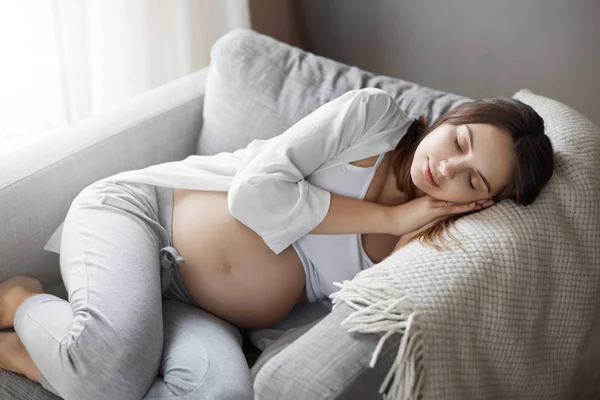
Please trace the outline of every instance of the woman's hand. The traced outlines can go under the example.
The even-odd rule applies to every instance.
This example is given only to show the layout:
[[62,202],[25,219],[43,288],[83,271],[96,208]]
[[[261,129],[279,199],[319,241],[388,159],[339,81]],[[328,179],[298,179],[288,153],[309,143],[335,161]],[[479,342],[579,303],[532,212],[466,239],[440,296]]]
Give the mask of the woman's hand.
[[428,195],[425,195],[398,206],[391,207],[391,230],[390,234],[400,236],[418,231],[426,225],[436,222],[450,215],[461,214],[489,207],[495,203],[492,199],[485,199],[476,201],[466,204],[454,203],[438,200]]

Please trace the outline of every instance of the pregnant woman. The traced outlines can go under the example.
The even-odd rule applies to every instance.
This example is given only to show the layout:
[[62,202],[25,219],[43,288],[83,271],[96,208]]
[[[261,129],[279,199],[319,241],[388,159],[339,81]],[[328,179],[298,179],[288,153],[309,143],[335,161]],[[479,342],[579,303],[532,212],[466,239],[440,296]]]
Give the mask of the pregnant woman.
[[[238,328],[261,328],[276,323],[298,303],[323,299],[336,290],[332,282],[341,282],[380,262],[409,240],[421,236],[429,243],[451,220],[508,198],[525,205],[533,202],[553,173],[553,150],[541,117],[529,106],[507,97],[460,104],[426,129],[422,120],[409,121],[391,96],[378,88],[352,90],[318,108],[280,135],[269,140],[255,140],[242,150],[210,156],[191,156],[185,159],[120,173],[91,184],[79,193],[68,210],[61,237],[60,268],[69,296],[68,301],[43,293],[39,281],[21,275],[0,283],[0,328],[14,327],[16,332],[0,333],[0,367],[23,374],[66,399],[250,399],[254,396]],[[178,309],[171,306],[175,302],[188,303]]]

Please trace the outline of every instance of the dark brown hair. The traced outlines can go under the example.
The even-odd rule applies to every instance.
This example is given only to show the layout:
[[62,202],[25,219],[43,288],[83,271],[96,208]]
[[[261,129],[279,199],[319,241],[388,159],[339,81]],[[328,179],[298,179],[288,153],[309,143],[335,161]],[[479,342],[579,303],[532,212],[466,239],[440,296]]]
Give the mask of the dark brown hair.
[[[530,106],[518,100],[504,97],[499,97],[464,103],[445,113],[430,126],[426,126],[423,116],[413,122],[392,153],[392,168],[397,177],[396,184],[399,190],[403,191],[407,202],[415,198],[415,187],[411,180],[410,170],[416,148],[425,136],[443,124],[457,125],[482,123],[492,125],[510,134],[513,142],[513,151],[516,164],[513,174],[507,186],[498,192],[493,198],[496,203],[509,198],[518,204],[525,205],[531,204],[537,197],[545,184],[550,180],[554,170],[553,149],[550,139],[544,132],[544,122],[541,116]],[[410,241],[422,238],[424,242],[440,249],[434,241],[436,239],[445,244],[442,234],[463,214],[450,216],[439,223],[413,237]]]

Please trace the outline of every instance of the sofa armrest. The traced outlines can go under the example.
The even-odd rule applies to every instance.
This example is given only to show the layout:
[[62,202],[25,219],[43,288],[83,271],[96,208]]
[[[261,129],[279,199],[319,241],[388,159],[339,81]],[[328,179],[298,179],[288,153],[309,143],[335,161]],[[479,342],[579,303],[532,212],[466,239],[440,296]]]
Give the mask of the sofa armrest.
[[255,399],[260,400],[280,399],[293,400],[311,399],[316,400],[326,400],[341,399],[348,400],[371,399],[380,399],[379,389],[394,360],[401,337],[395,334],[387,340],[373,369],[369,365],[372,355],[380,339],[380,334],[347,333],[340,323],[355,310],[341,303],[312,328],[268,361],[258,372],[254,378]]
[[202,114],[207,68],[151,90],[137,97],[124,106],[101,115],[91,117],[55,134],[28,144],[0,158],[0,281],[17,274],[24,274],[37,277],[47,286],[58,284],[61,280],[59,270],[58,255],[43,250],[43,246],[65,217],[72,201],[83,188],[100,179],[123,171],[137,169],[160,163],[179,160],[195,153],[202,122]]

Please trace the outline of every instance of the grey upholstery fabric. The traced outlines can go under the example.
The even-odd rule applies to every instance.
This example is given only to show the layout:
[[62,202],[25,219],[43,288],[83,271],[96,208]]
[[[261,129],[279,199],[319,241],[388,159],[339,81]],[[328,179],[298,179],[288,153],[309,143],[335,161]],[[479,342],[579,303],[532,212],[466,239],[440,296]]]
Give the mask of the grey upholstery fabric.
[[4,400],[60,400],[61,398],[46,390],[39,384],[34,383],[24,376],[14,373],[2,370],[0,370],[0,398]]
[[141,168],[155,164],[182,159],[194,152],[202,122],[202,109],[204,97],[204,86],[207,68],[145,93],[126,105],[104,115],[95,116],[19,149],[0,158],[0,212],[3,220],[0,226],[0,281],[17,274],[29,274],[41,280],[46,287],[61,284],[57,255],[43,250],[45,243],[64,218],[72,200],[86,186],[99,179],[122,171]]
[[268,361],[258,372],[254,379],[255,399],[267,400],[284,399],[289,400],[322,399],[369,400],[381,398],[378,392],[380,386],[395,357],[400,337],[396,335],[392,336],[384,346],[380,357],[374,368],[368,367],[372,354],[379,341],[380,335],[350,335],[339,325],[353,310],[343,305],[319,322],[310,330]]
[[252,139],[267,139],[277,135],[321,105],[349,90],[366,87],[376,87],[386,91],[396,99],[400,106],[410,118],[416,118],[423,113],[427,121],[432,121],[451,108],[470,99],[432,89],[410,82],[391,77],[381,76],[319,56],[288,45],[250,30],[237,29],[223,36],[213,45],[211,53],[211,65],[206,84],[206,97],[204,105],[204,121],[198,143],[198,154],[213,154],[245,147]]

